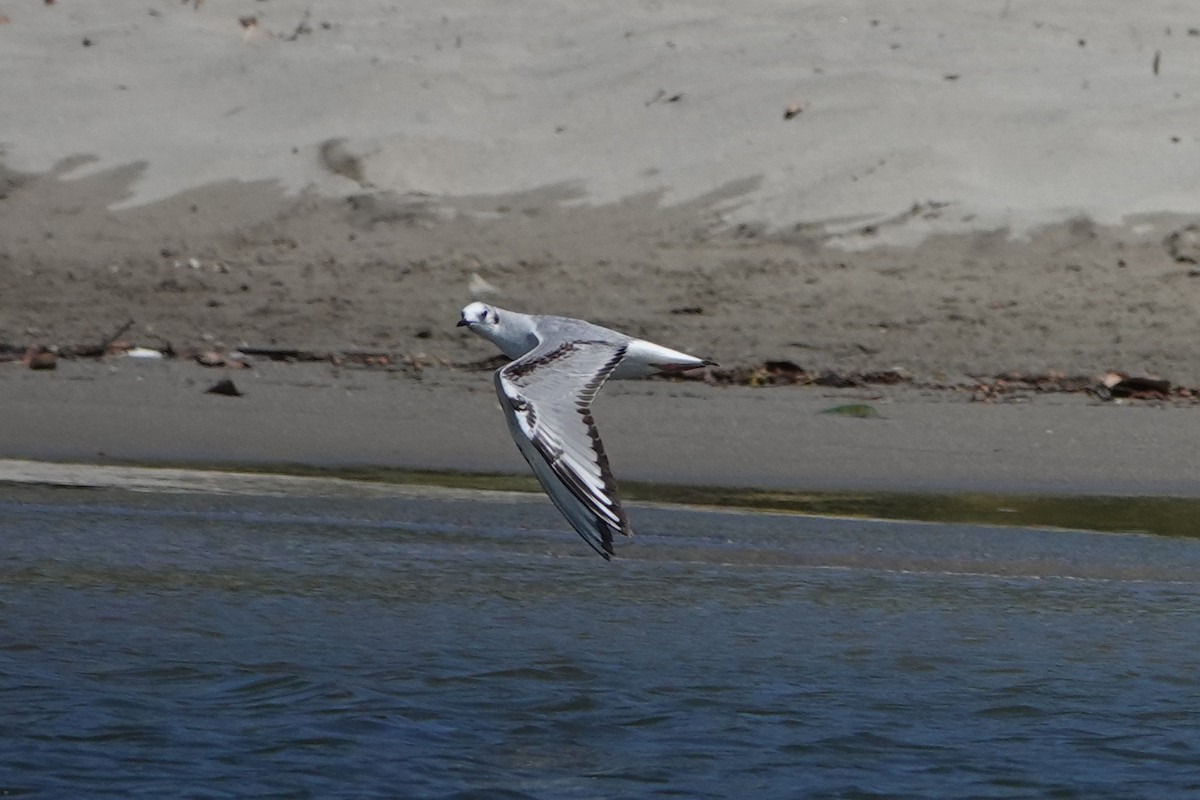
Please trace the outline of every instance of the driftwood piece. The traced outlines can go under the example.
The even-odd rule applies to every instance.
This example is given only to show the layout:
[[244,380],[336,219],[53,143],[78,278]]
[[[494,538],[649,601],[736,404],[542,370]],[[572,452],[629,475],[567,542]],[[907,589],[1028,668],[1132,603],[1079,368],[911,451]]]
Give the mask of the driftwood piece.
[[81,357],[101,357],[107,354],[109,348],[135,324],[134,319],[130,319],[99,344],[91,347],[84,346],[75,350],[74,355]]

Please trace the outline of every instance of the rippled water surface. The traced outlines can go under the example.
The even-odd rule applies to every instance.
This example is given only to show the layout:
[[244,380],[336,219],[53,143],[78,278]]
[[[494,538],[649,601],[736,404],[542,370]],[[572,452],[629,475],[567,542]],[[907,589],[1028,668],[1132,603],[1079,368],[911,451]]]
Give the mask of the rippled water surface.
[[639,535],[612,564],[596,558],[540,498],[329,493],[324,496],[227,495],[0,486],[0,795],[45,797],[794,798],[1181,798],[1200,792],[1200,542],[1148,537],[813,519],[638,507],[630,512]]

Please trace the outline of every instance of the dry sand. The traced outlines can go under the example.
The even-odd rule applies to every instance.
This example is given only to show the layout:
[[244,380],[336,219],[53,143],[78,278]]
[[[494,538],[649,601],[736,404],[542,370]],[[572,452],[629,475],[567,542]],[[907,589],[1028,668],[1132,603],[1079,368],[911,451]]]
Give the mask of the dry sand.
[[[459,306],[477,296],[522,310],[583,316],[739,367],[775,360],[842,373],[898,369],[923,384],[956,384],[1011,371],[1095,376],[1111,369],[1200,388],[1200,89],[1200,19],[1188,3],[1085,0],[1058,3],[814,2],[567,4],[535,0],[428,4],[145,0],[82,4],[0,6],[0,212],[0,346],[72,346],[99,343],[129,319],[128,344],[181,350],[242,346],[371,351],[460,365],[492,356],[487,345],[453,328]],[[902,485],[1198,492],[1192,410],[1103,406],[1084,396],[983,408],[937,392],[888,389],[884,421],[817,416],[829,392],[646,384],[606,390],[609,447],[624,476],[748,485]],[[304,460],[486,469],[521,468],[478,373],[339,373],[259,364],[248,398],[214,399],[199,392],[213,375],[179,363],[152,374],[113,361],[35,375],[0,365],[5,414],[0,456]]]

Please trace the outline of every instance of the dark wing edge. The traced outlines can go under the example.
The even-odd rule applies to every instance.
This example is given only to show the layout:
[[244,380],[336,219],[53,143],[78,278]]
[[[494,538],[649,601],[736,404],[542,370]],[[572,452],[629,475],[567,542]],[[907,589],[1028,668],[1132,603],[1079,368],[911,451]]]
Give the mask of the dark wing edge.
[[[494,377],[497,392],[504,406],[511,433],[521,452],[553,502],[584,540],[607,561],[614,553],[613,534],[632,535],[627,516],[620,502],[617,487],[590,408],[596,395],[625,355],[625,345],[615,347],[609,342],[571,342],[548,351],[536,350],[498,370]],[[587,435],[592,459],[599,472],[600,488],[572,467],[569,460],[571,445],[563,440],[572,431],[560,431],[542,423],[530,395],[537,395],[536,370],[554,362],[574,357],[586,357],[589,347],[604,347],[608,355],[577,389],[572,386],[575,410]],[[562,487],[570,493],[564,497]]]

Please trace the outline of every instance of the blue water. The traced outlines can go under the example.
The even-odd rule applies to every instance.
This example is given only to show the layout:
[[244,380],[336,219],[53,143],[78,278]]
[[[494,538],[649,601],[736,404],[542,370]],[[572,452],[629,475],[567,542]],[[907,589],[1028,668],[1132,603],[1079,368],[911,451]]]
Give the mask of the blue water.
[[632,508],[639,536],[609,564],[592,555],[542,499],[248,496],[0,487],[0,796],[69,797],[736,798],[1182,798],[1200,792],[1200,542],[1129,536],[924,525]]

